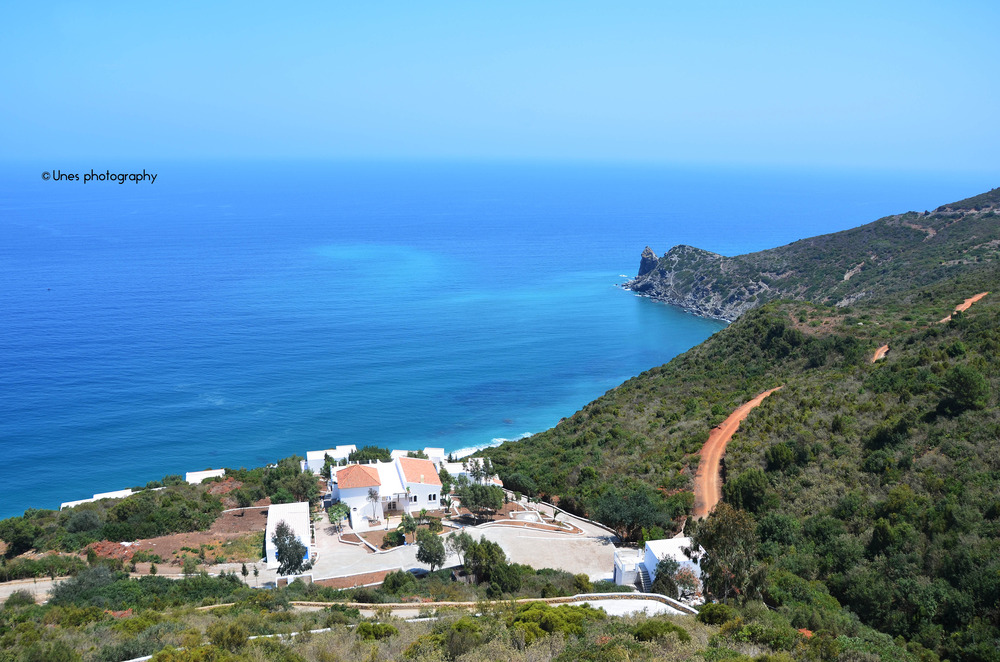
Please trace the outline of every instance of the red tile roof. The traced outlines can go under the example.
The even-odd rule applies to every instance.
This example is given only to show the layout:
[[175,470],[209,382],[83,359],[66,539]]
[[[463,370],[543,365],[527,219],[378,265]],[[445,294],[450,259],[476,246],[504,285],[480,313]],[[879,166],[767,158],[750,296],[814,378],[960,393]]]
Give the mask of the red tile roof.
[[399,457],[398,460],[402,469],[405,481],[409,483],[415,483],[442,486],[438,473],[433,464],[430,460],[405,457]]
[[382,485],[378,476],[378,471],[374,467],[362,465],[350,465],[337,471],[337,483],[339,489],[345,489],[369,487],[374,487]]

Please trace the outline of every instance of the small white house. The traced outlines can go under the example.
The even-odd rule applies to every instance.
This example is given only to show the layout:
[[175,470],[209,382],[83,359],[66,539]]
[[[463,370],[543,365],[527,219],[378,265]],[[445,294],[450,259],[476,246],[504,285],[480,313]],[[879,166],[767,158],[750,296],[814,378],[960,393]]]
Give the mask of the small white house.
[[685,551],[693,545],[690,537],[679,537],[646,542],[642,550],[618,549],[615,554],[614,582],[620,585],[631,585],[639,583],[646,591],[655,579],[655,570],[659,561],[669,557],[678,562],[682,568],[689,568],[700,581],[702,576],[700,566],[700,560],[705,551],[700,548],[690,555],[694,558],[689,558]]
[[651,581],[655,580],[655,569],[659,561],[667,558],[671,558],[679,563],[681,567],[688,567],[700,581],[701,576],[700,561],[701,553],[692,553],[693,558],[689,558],[684,551],[692,546],[692,541],[690,537],[680,537],[660,540],[649,541],[645,543],[643,563],[647,570]]
[[273,504],[269,507],[265,538],[265,545],[267,564],[267,569],[275,569],[279,567],[276,551],[272,538],[279,523],[284,520],[290,527],[296,538],[305,546],[306,550],[303,560],[309,561],[312,549],[312,538],[310,514],[310,507],[308,502],[298,502],[283,504]]

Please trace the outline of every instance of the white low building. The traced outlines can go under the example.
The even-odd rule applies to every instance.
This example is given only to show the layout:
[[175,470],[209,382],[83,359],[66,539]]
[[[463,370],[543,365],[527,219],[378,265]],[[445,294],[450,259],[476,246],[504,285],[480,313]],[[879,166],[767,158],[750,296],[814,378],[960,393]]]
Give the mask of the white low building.
[[275,569],[279,567],[276,548],[272,540],[279,522],[283,521],[288,524],[296,538],[305,546],[306,550],[303,560],[309,561],[313,547],[310,511],[310,506],[308,502],[298,502],[283,504],[273,504],[269,506],[265,537],[265,545],[267,565],[267,569]]
[[656,567],[660,560],[671,558],[679,563],[680,567],[689,569],[700,582],[702,577],[700,565],[700,560],[705,551],[700,548],[688,556],[688,552],[693,544],[690,537],[680,537],[646,542],[642,550],[617,549],[614,558],[614,582],[620,585],[638,585],[644,590],[648,590],[655,578]]
[[221,477],[225,477],[225,469],[220,469],[216,470],[209,470],[190,472],[185,473],[185,481],[190,484],[199,484],[208,478]]
[[120,499],[130,496],[135,493],[132,489],[125,489],[114,491],[94,494],[91,498],[84,499],[61,503],[60,509],[71,508],[81,504],[94,502],[103,499]]
[[356,445],[350,444],[348,445],[339,445],[331,449],[307,451],[306,458],[301,464],[302,471],[310,471],[315,474],[320,474],[324,465],[327,455],[336,463],[348,460],[349,455],[357,450]]
[[[461,462],[444,462],[440,465],[450,476],[453,481],[457,481],[461,476],[472,482],[474,482],[470,468],[470,462],[476,458],[471,458]],[[494,474],[487,479],[487,483],[503,487],[503,482]]]

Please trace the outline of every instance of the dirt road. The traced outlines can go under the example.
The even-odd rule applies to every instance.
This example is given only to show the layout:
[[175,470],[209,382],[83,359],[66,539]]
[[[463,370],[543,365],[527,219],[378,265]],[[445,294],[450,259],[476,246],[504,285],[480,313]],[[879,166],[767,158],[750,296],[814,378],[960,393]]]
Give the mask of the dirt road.
[[[967,299],[961,304],[957,305],[954,312],[963,312],[969,308],[978,301],[989,294],[989,292],[982,292]],[[941,323],[948,323],[952,318],[952,314],[938,321]]]
[[695,501],[693,515],[694,519],[702,519],[709,514],[721,498],[721,487],[720,464],[729,440],[752,409],[760,405],[765,398],[782,387],[780,386],[763,392],[738,408],[717,427],[710,432],[709,438],[700,452],[701,458],[694,484]]
[[877,349],[873,355],[871,359],[871,363],[874,363],[879,360],[885,357],[889,349],[889,345],[885,344]]

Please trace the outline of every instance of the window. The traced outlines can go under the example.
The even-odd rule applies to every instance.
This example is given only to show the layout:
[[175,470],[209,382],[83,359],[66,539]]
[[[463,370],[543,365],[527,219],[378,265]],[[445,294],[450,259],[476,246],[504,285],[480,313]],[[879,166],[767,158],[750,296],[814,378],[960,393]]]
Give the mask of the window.
[[436,501],[437,499],[437,494],[430,494],[428,497],[428,501]]
[[415,495],[413,495],[410,500],[413,503],[417,503],[418,499],[419,498]]

